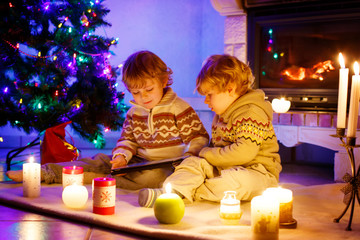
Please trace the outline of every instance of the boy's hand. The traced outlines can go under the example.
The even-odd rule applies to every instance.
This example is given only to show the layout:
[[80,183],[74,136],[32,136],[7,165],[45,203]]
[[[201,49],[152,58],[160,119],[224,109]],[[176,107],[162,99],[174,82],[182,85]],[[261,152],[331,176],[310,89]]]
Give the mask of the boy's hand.
[[117,156],[109,162],[112,164],[112,168],[111,169],[119,168],[120,167],[125,166],[127,165],[127,161],[126,161],[124,156],[123,155],[119,155]]

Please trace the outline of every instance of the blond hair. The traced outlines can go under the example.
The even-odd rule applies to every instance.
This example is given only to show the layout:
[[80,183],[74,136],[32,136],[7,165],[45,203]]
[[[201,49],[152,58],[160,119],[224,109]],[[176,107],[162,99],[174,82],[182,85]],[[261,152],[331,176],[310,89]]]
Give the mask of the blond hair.
[[225,55],[213,55],[207,58],[200,72],[197,77],[196,82],[196,89],[200,94],[204,95],[204,87],[205,85],[212,88],[216,88],[220,92],[225,92],[229,83],[234,83],[236,87],[236,91],[240,96],[246,93],[250,89],[251,89],[254,81],[254,77],[251,70],[249,66],[239,60],[235,57],[229,55],[223,54]]
[[127,58],[124,64],[122,71],[122,81],[128,89],[139,88],[145,87],[146,80],[150,79],[160,81],[163,85],[166,81],[166,86],[170,86],[173,82],[171,76],[173,72],[157,55],[149,51],[140,51],[134,53]]

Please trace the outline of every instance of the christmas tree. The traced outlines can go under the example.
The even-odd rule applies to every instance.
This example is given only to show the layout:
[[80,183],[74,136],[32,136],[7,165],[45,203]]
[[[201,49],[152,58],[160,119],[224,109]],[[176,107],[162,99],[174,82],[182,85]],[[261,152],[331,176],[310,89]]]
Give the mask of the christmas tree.
[[96,35],[95,29],[111,26],[103,17],[110,11],[104,7],[102,0],[13,0],[0,3],[0,112],[0,127],[9,124],[28,133],[35,131],[40,133],[49,128],[65,122],[72,121],[71,126],[79,135],[93,143],[100,148],[105,145],[103,133],[109,130],[120,130],[124,119],[123,113],[128,109],[123,102],[123,93],[116,91],[118,68],[110,66],[109,58],[113,55],[109,48],[117,44],[117,39]]

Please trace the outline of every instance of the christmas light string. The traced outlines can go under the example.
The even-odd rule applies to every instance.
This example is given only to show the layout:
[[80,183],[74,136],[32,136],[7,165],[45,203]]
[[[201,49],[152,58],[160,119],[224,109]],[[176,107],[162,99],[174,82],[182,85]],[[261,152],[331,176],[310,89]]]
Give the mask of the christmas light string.
[[[34,55],[29,54],[19,49],[19,44],[16,45],[16,46],[10,42],[4,39],[1,39],[4,41],[11,46],[11,47],[25,55],[34,58],[41,58],[45,59],[46,58],[50,58],[55,57],[67,49],[68,48],[65,48],[51,55],[44,56]],[[84,55],[93,56],[91,57],[101,56],[104,54],[102,53],[92,53],[86,52],[79,50],[75,49],[74,52],[75,55],[77,51],[79,53],[80,53]],[[113,39],[112,44],[116,43],[116,40],[114,40]],[[111,54],[107,55],[110,56],[111,56]]]
[[25,52],[19,49],[19,44],[16,45],[16,46],[11,43],[8,41],[4,39],[1,39],[7,43],[16,50],[25,55],[33,58],[42,58],[44,59],[53,57],[66,50],[67,49],[63,49],[51,55],[47,56],[42,56],[38,54],[39,55],[32,55]]
[[[66,50],[68,48],[65,48],[51,55],[45,56],[41,56],[41,52],[38,53],[38,55],[32,55],[25,52],[19,49],[19,44],[15,45],[14,45],[10,42],[4,39],[3,40],[16,50],[25,55],[34,58],[50,58],[55,57],[54,61],[55,60],[57,55],[62,52]],[[75,49],[72,51],[76,52],[74,54],[77,52],[82,54],[95,57],[93,56],[100,56],[104,54],[102,53],[92,53],[86,52],[79,50]],[[83,14],[80,18],[82,25],[88,27],[90,22],[85,14],[85,12],[83,12]],[[58,24],[58,28],[54,31],[54,36],[56,33],[64,24],[69,19],[68,15],[67,17],[65,17],[63,21]],[[87,11],[88,13],[92,13],[93,17],[97,17],[97,15],[90,7]],[[112,40],[110,44],[107,46],[117,43],[118,39],[118,37],[116,40]],[[45,10],[48,10],[50,4],[46,4]],[[10,8],[13,8],[14,6],[10,1],[9,4]],[[97,0],[94,2],[98,5],[101,1]],[[89,5],[93,6],[94,4],[91,0]],[[69,27],[69,32],[72,32],[72,27]]]
[[[65,66],[75,70],[76,60],[79,60],[80,64],[85,58],[86,63],[88,61],[86,57],[80,55],[84,55],[94,57],[103,57],[103,60],[98,61],[98,66],[102,65],[103,70],[99,77],[105,76],[108,79],[112,79],[114,71],[112,67],[109,62],[109,58],[111,57],[111,53],[106,52],[95,53],[87,52],[75,49],[68,47],[61,49],[50,55],[44,55],[43,57],[40,50],[37,55],[29,53],[20,49],[20,44],[25,47],[28,45],[21,43],[17,43],[16,45],[5,39],[1,39],[14,49],[20,53],[26,56],[37,59],[49,59],[51,58],[55,61],[59,57],[64,60]],[[84,12],[80,18],[81,25],[88,28],[91,22],[89,21],[97,21],[92,18],[96,18],[98,15],[90,8]],[[59,24],[55,25],[55,32],[52,34],[65,33],[66,35],[66,31],[71,34],[73,30],[71,26],[67,26],[64,31],[66,21],[68,21],[69,17],[65,17]],[[39,98],[33,100],[33,108],[42,111],[46,111],[47,106],[43,104],[45,103]],[[79,110],[83,104],[79,98],[77,101],[72,103],[73,108]],[[102,141],[100,136],[96,136],[93,138],[93,142],[96,146],[96,144]],[[55,89],[53,94],[55,98],[54,100],[58,101],[59,94],[59,90]],[[109,42],[105,43],[108,47],[118,42],[118,38]],[[44,8],[47,12],[50,8],[51,3],[47,2],[46,3]],[[112,89],[116,88],[117,83],[113,84],[114,83],[109,82],[109,88]],[[20,98],[18,102],[18,106],[21,107],[23,104],[23,98]],[[68,58],[65,56],[68,54],[71,56],[69,64],[65,63]],[[4,93],[11,93],[10,88],[6,87],[4,90]],[[116,97],[112,103],[119,104],[119,99]],[[15,10],[16,6],[9,2],[9,6]],[[108,132],[111,128],[103,126],[105,127],[104,132]],[[40,82],[35,82],[33,86],[38,87]],[[66,96],[66,89],[61,90]],[[15,80],[14,84],[17,90],[17,83]],[[90,1],[91,8],[94,4],[94,3]],[[97,0],[94,2],[97,4],[101,1]],[[121,68],[123,66],[119,65],[117,69]],[[71,55],[71,51],[73,51],[72,57]],[[60,32],[59,29],[63,29]],[[62,54],[65,52],[66,50],[66,54]],[[39,11],[41,9],[36,9]],[[107,35],[105,31],[105,36]]]

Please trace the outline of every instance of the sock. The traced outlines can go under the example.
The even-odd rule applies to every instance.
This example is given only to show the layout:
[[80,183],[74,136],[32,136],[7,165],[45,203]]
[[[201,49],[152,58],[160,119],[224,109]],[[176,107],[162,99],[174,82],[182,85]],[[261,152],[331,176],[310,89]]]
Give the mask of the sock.
[[[10,179],[16,182],[22,182],[23,180],[23,170],[10,170],[6,172],[6,176]],[[41,181],[44,181],[44,175],[42,171],[41,172]]]
[[139,191],[138,200],[138,202],[141,207],[152,208],[154,205],[156,199],[163,193],[163,189],[159,188],[153,188],[155,189],[149,188],[144,188]]

